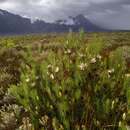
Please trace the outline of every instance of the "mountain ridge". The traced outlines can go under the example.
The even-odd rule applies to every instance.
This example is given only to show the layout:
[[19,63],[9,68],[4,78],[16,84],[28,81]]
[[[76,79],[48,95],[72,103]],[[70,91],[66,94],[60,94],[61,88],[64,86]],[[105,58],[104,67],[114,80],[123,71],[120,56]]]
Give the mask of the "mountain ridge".
[[86,31],[102,31],[106,30],[101,28],[102,27],[99,27],[88,20],[86,17],[81,14],[80,14],[75,17],[70,16],[68,17],[71,22],[70,24],[67,20],[57,20],[57,21],[52,23],[46,22],[42,20],[37,20],[32,23],[31,20],[31,19],[23,17],[19,15],[11,13],[5,10],[0,9],[0,34],[17,33],[15,34],[28,33],[33,33],[56,32],[67,32],[71,29],[73,31],[79,31],[80,28],[83,28],[85,32]]

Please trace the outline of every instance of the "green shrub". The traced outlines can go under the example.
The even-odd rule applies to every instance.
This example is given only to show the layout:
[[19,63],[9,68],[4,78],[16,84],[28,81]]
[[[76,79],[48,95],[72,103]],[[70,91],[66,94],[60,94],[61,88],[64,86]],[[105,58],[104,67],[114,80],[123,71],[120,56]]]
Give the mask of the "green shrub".
[[18,85],[14,85],[9,89],[9,93],[16,97],[18,104],[22,105],[27,113],[28,113],[26,118],[29,118],[28,125],[31,124],[34,130],[106,130],[124,130],[126,126],[128,121],[127,117],[129,106],[129,84],[130,80],[129,77],[128,69],[125,64],[125,61],[122,54],[122,49],[118,49],[113,52],[106,57],[100,55],[103,45],[102,40],[97,38],[90,44],[85,44],[84,39],[84,33],[82,32],[78,34],[70,33],[64,44],[64,48],[56,51],[54,49],[50,49],[46,58],[44,56],[44,50],[39,52],[41,57],[40,60],[35,60],[33,56],[33,52],[29,52],[26,57],[26,64],[23,64],[21,77],[21,81]]

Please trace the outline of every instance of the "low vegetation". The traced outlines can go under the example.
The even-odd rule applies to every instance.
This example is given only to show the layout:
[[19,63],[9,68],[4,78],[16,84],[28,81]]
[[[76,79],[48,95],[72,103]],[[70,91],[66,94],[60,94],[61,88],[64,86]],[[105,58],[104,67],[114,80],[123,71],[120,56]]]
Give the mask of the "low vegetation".
[[57,34],[35,35],[8,37],[0,38],[0,100],[0,129],[5,130],[127,130],[130,124],[130,46],[130,33],[125,32],[121,33],[120,32],[114,33],[85,33],[82,31],[78,33],[61,34],[58,36]]

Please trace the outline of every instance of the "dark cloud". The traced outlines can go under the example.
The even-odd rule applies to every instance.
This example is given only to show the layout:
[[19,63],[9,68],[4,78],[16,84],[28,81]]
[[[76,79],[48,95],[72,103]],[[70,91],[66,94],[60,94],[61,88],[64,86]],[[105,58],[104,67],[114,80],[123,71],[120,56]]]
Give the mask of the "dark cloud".
[[6,1],[7,0],[0,0],[0,3],[2,3]]
[[87,17],[93,22],[99,25],[110,28],[126,29],[130,29],[130,0],[0,0],[0,8],[5,9],[14,13],[20,14],[27,17],[31,17],[33,19],[40,18],[38,19],[43,19],[47,21],[53,21],[59,19],[66,18],[69,16],[75,16],[79,14],[83,14]]

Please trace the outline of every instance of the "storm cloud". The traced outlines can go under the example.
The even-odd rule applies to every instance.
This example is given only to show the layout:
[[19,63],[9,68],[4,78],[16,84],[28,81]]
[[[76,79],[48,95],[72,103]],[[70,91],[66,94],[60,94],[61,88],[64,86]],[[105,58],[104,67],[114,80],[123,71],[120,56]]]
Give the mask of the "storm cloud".
[[13,12],[13,13],[22,15],[22,16],[31,18],[33,20],[37,19],[41,19],[47,21],[52,22],[58,19],[65,19],[69,16],[75,16],[79,14],[83,14],[84,15],[94,23],[101,26],[113,29],[130,29],[130,0],[0,0],[0,8],[6,10]]

